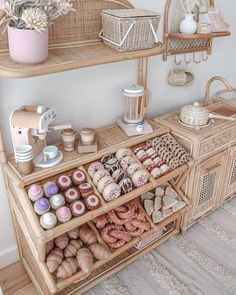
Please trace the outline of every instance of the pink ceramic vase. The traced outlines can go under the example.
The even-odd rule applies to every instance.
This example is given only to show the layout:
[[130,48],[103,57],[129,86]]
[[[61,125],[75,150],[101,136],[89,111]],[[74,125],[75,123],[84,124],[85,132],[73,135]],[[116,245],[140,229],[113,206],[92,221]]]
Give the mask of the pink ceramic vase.
[[16,28],[8,27],[8,34],[9,52],[12,59],[18,63],[25,64],[38,64],[46,60],[48,56],[48,29],[44,30],[46,31],[39,32],[35,30],[18,29]]

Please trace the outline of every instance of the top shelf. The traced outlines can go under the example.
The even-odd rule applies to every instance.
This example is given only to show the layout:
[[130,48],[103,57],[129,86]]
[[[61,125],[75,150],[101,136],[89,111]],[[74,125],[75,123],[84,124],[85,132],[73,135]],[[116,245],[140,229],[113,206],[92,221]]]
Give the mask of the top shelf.
[[0,76],[16,78],[23,78],[39,76],[86,67],[103,64],[135,59],[163,54],[164,47],[160,42],[153,48],[144,50],[121,53],[107,46],[100,42],[92,45],[76,46],[78,47],[53,49],[49,50],[49,57],[44,63],[37,65],[21,65],[14,62],[10,57],[8,53],[2,54],[0,56]]
[[212,33],[206,34],[195,34],[187,35],[182,33],[178,33],[172,32],[174,33],[168,33],[168,38],[183,39],[188,39],[186,40],[193,39],[208,39],[222,37],[230,36],[231,34],[231,33],[227,31],[227,32]]

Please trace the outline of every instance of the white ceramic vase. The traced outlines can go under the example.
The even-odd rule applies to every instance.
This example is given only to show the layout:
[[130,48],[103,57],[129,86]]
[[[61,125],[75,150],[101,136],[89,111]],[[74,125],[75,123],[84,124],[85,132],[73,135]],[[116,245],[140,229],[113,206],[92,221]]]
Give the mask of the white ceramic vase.
[[195,33],[197,29],[197,24],[194,19],[194,15],[192,14],[185,14],[185,18],[181,21],[180,26],[180,32],[186,34],[190,35]]

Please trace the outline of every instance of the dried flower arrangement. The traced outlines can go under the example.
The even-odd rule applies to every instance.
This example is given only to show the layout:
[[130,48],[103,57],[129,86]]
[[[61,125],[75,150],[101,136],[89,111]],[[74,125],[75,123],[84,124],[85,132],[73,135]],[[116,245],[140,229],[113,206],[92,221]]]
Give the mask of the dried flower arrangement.
[[39,32],[44,30],[57,18],[70,12],[75,10],[73,7],[73,0],[3,0],[2,8],[5,12],[5,16],[0,23],[0,25],[7,24],[5,25],[19,29],[31,29],[39,31]]
[[190,0],[181,0],[181,4],[184,12],[186,14],[192,14],[193,12],[193,8],[195,4],[194,5],[194,1]]

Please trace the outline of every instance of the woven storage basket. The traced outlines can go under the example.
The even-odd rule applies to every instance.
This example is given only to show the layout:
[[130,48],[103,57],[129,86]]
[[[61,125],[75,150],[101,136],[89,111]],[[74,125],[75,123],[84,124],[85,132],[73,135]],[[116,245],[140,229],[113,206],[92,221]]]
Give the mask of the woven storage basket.
[[155,42],[158,43],[156,32],[160,21],[161,15],[158,13],[140,9],[120,9],[118,10],[104,10],[102,13],[102,24],[103,30],[101,31],[99,36],[102,38],[105,44],[121,52],[133,51],[138,50],[146,49],[154,47]]

